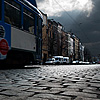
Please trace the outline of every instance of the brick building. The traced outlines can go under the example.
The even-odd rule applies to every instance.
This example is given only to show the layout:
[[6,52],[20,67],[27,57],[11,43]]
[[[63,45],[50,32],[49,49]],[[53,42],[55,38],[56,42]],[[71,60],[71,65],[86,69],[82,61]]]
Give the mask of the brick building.
[[61,40],[62,50],[61,49],[62,54],[64,57],[68,56],[68,36],[66,32],[62,29],[62,36]]
[[42,30],[42,61],[43,63],[47,60],[48,56],[48,36],[47,29],[48,29],[47,16],[46,14],[42,13],[43,17],[43,21]]

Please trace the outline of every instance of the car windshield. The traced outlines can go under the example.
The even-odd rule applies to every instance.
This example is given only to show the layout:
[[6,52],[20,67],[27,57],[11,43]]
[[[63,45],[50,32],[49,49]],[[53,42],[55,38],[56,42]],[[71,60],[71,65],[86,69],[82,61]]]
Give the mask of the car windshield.
[[57,58],[55,58],[55,60],[60,60]]
[[55,61],[51,58],[50,58],[46,61]]
[[64,61],[67,61],[67,59],[64,59]]

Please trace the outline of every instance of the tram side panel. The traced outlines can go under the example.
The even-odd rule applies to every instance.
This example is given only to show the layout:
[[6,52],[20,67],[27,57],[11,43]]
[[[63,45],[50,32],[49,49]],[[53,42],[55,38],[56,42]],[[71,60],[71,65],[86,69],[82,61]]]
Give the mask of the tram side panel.
[[[30,62],[35,63],[36,55],[36,40],[35,35],[33,35],[27,32],[17,29],[13,27],[11,27],[11,51],[8,52],[8,62],[10,63],[11,63],[11,61],[9,62],[9,60],[11,60],[14,62],[17,61],[18,62],[13,64],[30,64]],[[13,61],[14,59],[15,61]]]
[[11,47],[13,48],[25,50],[29,51],[36,52],[36,42],[35,35],[30,34],[27,32],[23,32],[25,31],[19,30],[17,29],[12,27],[11,30]]

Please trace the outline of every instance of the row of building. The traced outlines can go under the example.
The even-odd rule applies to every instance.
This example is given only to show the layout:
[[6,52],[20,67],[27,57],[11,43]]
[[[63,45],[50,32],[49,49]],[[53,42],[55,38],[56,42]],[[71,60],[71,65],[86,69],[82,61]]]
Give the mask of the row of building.
[[58,22],[56,22],[56,21],[52,19],[48,19],[46,14],[42,13],[43,17],[42,35],[42,61],[43,63],[49,58],[53,56],[61,56],[68,57],[70,58],[70,62],[75,61],[73,60],[77,60],[84,61],[84,47],[80,41],[80,40],[77,36],[70,32],[66,32],[63,25]]

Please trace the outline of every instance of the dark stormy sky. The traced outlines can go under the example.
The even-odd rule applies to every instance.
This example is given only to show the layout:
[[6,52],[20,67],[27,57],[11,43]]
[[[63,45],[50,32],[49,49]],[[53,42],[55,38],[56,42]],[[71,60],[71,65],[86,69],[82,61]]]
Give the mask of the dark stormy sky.
[[36,0],[38,8],[46,14],[48,15],[48,18],[53,19],[56,21],[61,23],[65,28],[67,32],[70,31],[74,33],[80,39],[84,46],[86,46],[89,50],[93,56],[100,54],[100,0]]

